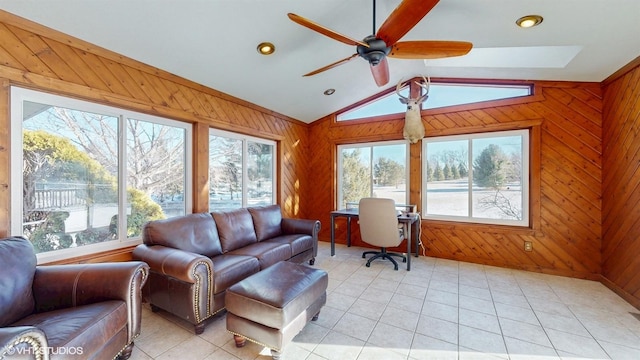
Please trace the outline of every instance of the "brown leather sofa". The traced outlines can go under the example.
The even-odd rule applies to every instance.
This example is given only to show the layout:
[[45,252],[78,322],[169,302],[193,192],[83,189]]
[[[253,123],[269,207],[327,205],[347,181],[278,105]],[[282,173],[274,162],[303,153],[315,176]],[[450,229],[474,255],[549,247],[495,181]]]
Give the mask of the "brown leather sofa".
[[23,237],[0,238],[0,328],[0,359],[127,359],[131,354],[134,339],[141,333],[141,290],[148,276],[149,268],[145,263],[139,261],[112,263],[36,266],[36,259],[31,242]]
[[133,258],[147,262],[151,268],[149,279],[143,290],[143,297],[150,302],[153,311],[163,309],[194,324],[195,334],[204,332],[204,321],[225,308],[224,298],[227,288],[245,278],[282,260],[300,263],[307,261],[313,265],[317,251],[320,222],[315,220],[283,218],[278,204],[207,213],[199,213],[149,222],[143,227],[143,243],[134,249]]

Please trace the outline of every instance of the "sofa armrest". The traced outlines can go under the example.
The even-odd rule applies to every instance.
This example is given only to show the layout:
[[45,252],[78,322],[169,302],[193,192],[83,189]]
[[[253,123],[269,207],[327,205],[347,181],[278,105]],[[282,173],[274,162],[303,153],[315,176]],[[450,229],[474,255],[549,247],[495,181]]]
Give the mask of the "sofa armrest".
[[281,228],[284,234],[307,234],[312,236],[316,241],[320,230],[320,221],[316,220],[302,219],[287,218],[283,218],[281,224]]
[[194,284],[202,279],[197,278],[205,274],[205,282],[206,283],[214,280],[206,278],[213,273],[213,264],[210,258],[202,255],[182,250],[159,245],[146,246],[144,243],[136,247],[133,252],[134,259],[140,260],[146,262],[153,271],[167,276],[172,277],[187,283]]
[[42,312],[95,303],[108,300],[120,300],[126,303],[128,315],[129,342],[139,335],[140,331],[142,294],[141,290],[149,275],[149,267],[146,263],[138,261],[123,262],[40,266],[36,268],[33,285],[36,312]]
[[16,327],[8,327],[0,328],[0,359],[49,359],[49,354],[47,349],[48,345],[45,335],[41,330],[31,326],[18,326]]
[[321,226],[320,220],[301,219],[287,218],[283,218],[281,222],[281,228],[284,234],[307,234],[313,237],[313,251],[312,258],[309,263],[313,264],[317,255],[318,249],[318,236]]

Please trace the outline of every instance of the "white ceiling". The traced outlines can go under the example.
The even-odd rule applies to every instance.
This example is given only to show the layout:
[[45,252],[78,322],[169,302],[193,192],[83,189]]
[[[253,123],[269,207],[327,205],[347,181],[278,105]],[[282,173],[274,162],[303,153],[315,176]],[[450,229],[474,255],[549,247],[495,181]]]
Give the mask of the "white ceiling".
[[[640,0],[441,0],[402,40],[456,40],[473,42],[475,48],[464,57],[426,61],[389,59],[390,83],[382,88],[376,87],[365,59],[358,59],[311,77],[301,75],[354,54],[355,48],[320,35],[289,20],[285,14],[293,12],[352,38],[361,39],[372,33],[372,0],[84,0],[0,0],[0,8],[81,39],[266,108],[308,123],[395,85],[400,80],[424,74],[434,77],[540,80],[601,81],[640,55]],[[521,30],[514,23],[518,17],[537,13],[545,18],[541,26]],[[377,28],[401,0],[377,0]],[[278,50],[271,56],[260,56],[255,47],[262,41],[272,41]],[[322,95],[327,88],[337,89],[333,96]]]

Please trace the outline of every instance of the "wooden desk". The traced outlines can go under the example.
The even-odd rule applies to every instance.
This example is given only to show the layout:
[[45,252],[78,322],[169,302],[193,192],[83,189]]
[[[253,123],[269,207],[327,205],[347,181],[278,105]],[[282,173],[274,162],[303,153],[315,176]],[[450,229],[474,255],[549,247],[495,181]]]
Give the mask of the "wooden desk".
[[[414,224],[418,222],[420,216],[416,213],[405,213],[407,214],[398,215],[398,222],[401,223],[407,224],[408,233],[407,234],[407,271],[409,271],[411,266],[412,242],[414,242],[415,256],[418,257],[419,231],[412,231]],[[352,208],[348,209],[343,209],[330,212],[331,224],[331,256],[335,256],[335,217],[346,217],[347,221],[347,246],[351,247],[351,218],[358,218],[359,214],[357,208]]]

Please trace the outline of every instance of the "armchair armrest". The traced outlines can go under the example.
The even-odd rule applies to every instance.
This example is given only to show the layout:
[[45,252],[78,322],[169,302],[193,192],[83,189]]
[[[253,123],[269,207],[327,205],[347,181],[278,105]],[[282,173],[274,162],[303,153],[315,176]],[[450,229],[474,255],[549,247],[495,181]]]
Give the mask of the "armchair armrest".
[[48,344],[44,333],[40,330],[31,326],[18,326],[16,327],[8,327],[0,328],[0,359],[49,359],[49,354],[47,350]]
[[213,281],[212,279],[208,279],[213,272],[213,264],[210,258],[202,255],[182,250],[159,245],[148,246],[144,244],[136,246],[133,252],[134,259],[140,260],[146,262],[153,271],[188,283],[193,284],[204,279],[205,284]]
[[38,266],[34,277],[33,288],[35,303],[35,312],[41,312],[89,304],[109,300],[120,300],[125,302],[128,310],[128,318],[129,342],[133,340],[140,332],[142,294],[141,290],[149,275],[149,267],[146,263],[138,261],[123,262],[61,265]]
[[281,227],[282,231],[286,234],[307,234],[312,236],[316,241],[320,228],[320,221],[316,220],[305,219],[283,218],[281,223]]

